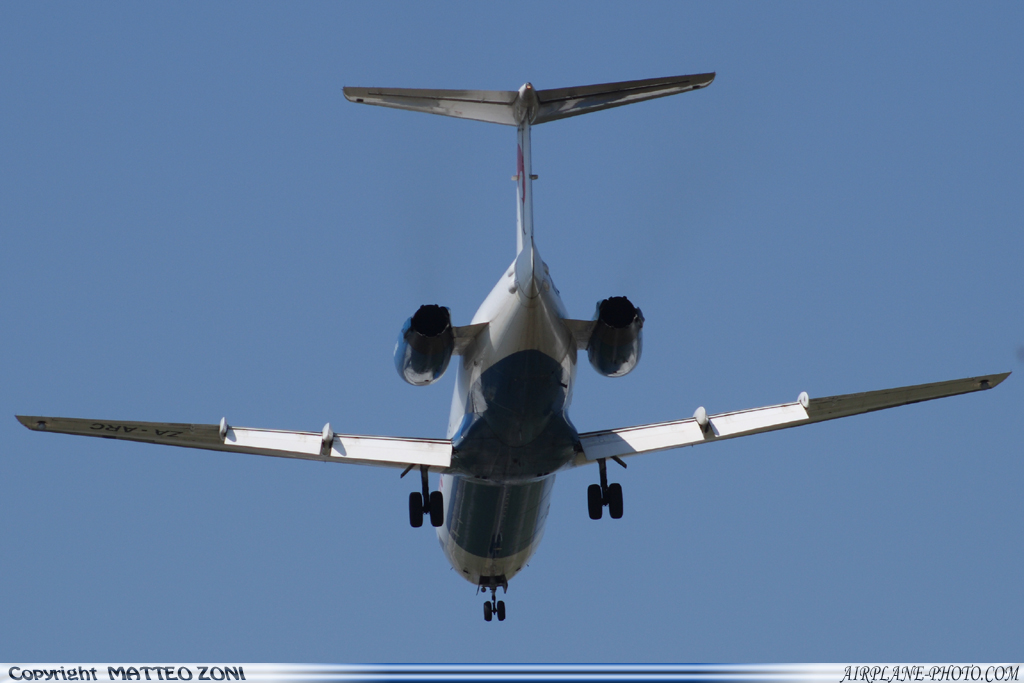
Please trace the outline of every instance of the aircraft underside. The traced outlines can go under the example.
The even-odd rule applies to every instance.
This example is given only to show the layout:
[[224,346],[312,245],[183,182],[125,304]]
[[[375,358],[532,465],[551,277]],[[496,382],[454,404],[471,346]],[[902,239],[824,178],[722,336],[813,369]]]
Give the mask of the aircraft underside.
[[[568,417],[579,351],[585,350],[590,366],[607,378],[628,374],[641,359],[644,316],[625,296],[600,300],[592,320],[570,320],[534,240],[530,130],[533,125],[645,100],[702,89],[715,79],[711,73],[538,91],[527,83],[517,91],[423,90],[387,88],[344,88],[345,98],[355,102],[515,126],[517,131],[516,182],[517,220],[516,257],[467,326],[452,326],[449,309],[435,304],[424,305],[404,324],[395,349],[396,370],[408,384],[425,385],[437,381],[456,357],[457,377],[446,439],[382,437],[335,433],[328,422],[319,433],[236,427],[222,417],[219,425],[17,416],[28,429],[229,452],[400,468],[403,476],[418,468],[420,489],[409,494],[409,523],[418,528],[428,516],[449,562],[462,577],[492,595],[484,605],[485,620],[505,620],[505,603],[496,599],[498,587],[507,592],[508,581],[526,566],[542,537],[557,471],[596,463],[599,481],[587,489],[587,507],[590,518],[600,519],[606,506],[612,519],[623,516],[622,486],[608,481],[607,460],[626,466],[623,458],[824,421],[944,397],[990,389],[1008,377],[1005,373],[820,398],[801,393],[790,403],[709,415],[701,405],[690,418],[579,434]],[[430,491],[430,473],[441,475],[438,490]]]

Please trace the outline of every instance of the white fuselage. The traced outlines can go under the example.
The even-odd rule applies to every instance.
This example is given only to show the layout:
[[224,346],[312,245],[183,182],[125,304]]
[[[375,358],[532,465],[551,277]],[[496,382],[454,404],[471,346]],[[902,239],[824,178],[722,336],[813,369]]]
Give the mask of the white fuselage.
[[577,438],[566,414],[571,398],[577,358],[576,341],[564,323],[566,310],[543,262],[530,240],[482,304],[471,322],[489,324],[464,351],[459,365],[447,436],[455,442],[461,470],[472,474],[443,475],[440,488],[445,498],[445,524],[438,528],[438,537],[449,561],[466,579],[478,585],[501,585],[519,571],[539,545],[548,509],[555,471],[569,464]]

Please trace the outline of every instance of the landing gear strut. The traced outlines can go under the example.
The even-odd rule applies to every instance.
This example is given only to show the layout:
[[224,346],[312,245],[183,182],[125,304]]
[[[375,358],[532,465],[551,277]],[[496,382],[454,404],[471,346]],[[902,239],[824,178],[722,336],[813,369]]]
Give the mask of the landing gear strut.
[[[595,520],[601,519],[604,505],[608,506],[610,516],[614,519],[620,519],[623,514],[623,498],[621,485],[617,483],[608,484],[606,463],[605,458],[597,459],[600,472],[600,484],[593,484],[588,487],[588,510],[590,518]],[[625,463],[618,458],[614,458],[617,463],[625,467]]]
[[430,492],[429,488],[428,469],[427,465],[420,465],[422,492],[411,492],[409,498],[409,516],[411,526],[415,528],[421,527],[423,523],[423,517],[425,513],[429,515],[432,526],[439,527],[443,524],[444,516],[444,507],[443,494],[439,491]]
[[491,591],[492,595],[490,600],[484,603],[484,620],[490,622],[495,614],[499,621],[504,621],[506,615],[504,602],[496,599],[497,586],[492,586]]

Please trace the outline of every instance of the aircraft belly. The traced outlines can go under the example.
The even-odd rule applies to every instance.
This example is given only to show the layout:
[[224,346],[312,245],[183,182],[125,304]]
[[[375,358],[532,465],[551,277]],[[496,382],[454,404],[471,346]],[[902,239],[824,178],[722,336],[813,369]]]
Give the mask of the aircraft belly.
[[533,482],[497,485],[460,476],[444,476],[442,488],[445,499],[445,524],[438,529],[439,540],[450,563],[466,579],[476,585],[506,582],[522,569],[539,544],[550,505],[550,496],[554,481],[554,475]]
[[[575,340],[563,321],[566,312],[556,290],[549,287],[533,299],[524,301],[514,290],[510,291],[508,285],[511,281],[511,270],[495,287],[473,319],[473,324],[487,322],[487,327],[475,337],[463,351],[456,369],[457,376],[448,429],[448,438],[455,438],[467,413],[482,413],[486,408],[486,396],[476,391],[483,384],[493,385],[492,380],[482,378],[487,372],[493,378],[502,373],[489,373],[492,368],[512,356],[528,351],[538,352],[561,366],[560,375],[551,378],[564,390],[564,405],[566,409],[571,401],[571,389],[575,374],[577,351]],[[528,368],[529,364],[521,361],[512,361],[522,368]],[[530,389],[537,384],[530,382]]]
[[441,487],[445,501],[445,524],[438,529],[439,540],[450,563],[463,577],[479,586],[503,585],[522,568],[539,545],[549,507],[554,472],[571,464],[579,449],[579,437],[566,412],[571,402],[578,347],[564,320],[564,306],[537,255],[544,279],[531,284],[532,298],[524,297],[513,283],[514,266],[496,286],[472,321],[488,324],[462,351],[448,432],[453,448],[450,474],[443,476]]
[[567,416],[568,382],[562,365],[538,351],[523,351],[507,357],[484,373],[471,390],[470,404],[473,409],[467,412],[453,440],[452,466],[458,471],[492,482],[529,480],[545,476],[563,467],[574,458],[579,440],[577,433]]
[[449,427],[449,437],[453,442],[452,467],[455,471],[493,482],[530,480],[545,476],[563,467],[572,460],[578,447],[578,436],[567,415],[576,368],[576,343],[563,321],[563,306],[555,290],[540,288],[541,294],[526,301],[514,291],[501,288],[501,281],[481,308],[489,316],[488,325],[464,352],[458,371],[457,387]]

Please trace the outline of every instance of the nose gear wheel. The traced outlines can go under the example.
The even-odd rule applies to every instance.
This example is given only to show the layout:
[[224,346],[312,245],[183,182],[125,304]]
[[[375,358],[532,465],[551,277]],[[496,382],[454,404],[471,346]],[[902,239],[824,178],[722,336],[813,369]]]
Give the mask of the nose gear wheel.
[[505,602],[496,599],[497,586],[491,586],[491,599],[484,602],[484,620],[490,622],[496,614],[498,621],[504,621],[506,614]]

